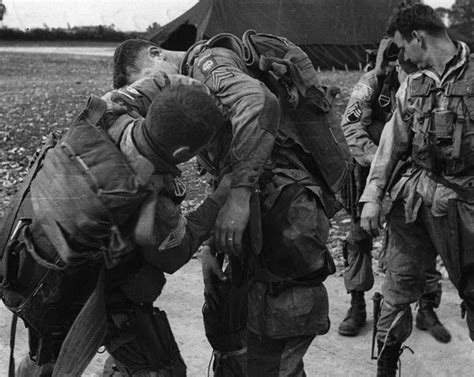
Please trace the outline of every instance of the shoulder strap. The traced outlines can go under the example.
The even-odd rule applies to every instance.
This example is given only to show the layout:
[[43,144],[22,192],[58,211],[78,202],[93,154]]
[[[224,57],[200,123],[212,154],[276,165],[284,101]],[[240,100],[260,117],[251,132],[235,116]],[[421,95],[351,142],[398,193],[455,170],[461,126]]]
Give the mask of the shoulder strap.
[[105,269],[102,268],[97,279],[96,286],[94,290],[87,300],[71,327],[63,343],[51,377],[76,376],[81,376],[84,371],[94,356],[99,347],[103,344],[107,329],[107,322],[105,304]]
[[33,180],[40,168],[43,160],[48,150],[56,145],[57,139],[56,135],[52,132],[48,137],[38,156],[29,170],[19,190],[10,204],[0,229],[0,258],[2,258],[5,249],[7,245],[14,225],[16,221],[22,204],[30,188],[32,180]]
[[15,377],[15,368],[14,349],[16,337],[16,331],[17,327],[18,315],[15,313],[13,313],[11,324],[10,339],[10,351],[9,366],[8,377]]

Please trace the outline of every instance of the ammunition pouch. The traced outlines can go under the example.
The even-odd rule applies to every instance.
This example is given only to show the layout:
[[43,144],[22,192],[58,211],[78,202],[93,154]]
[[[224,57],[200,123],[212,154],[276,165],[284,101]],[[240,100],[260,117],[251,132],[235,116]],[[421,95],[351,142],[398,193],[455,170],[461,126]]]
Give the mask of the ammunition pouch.
[[31,337],[37,341],[31,341],[36,363],[41,364],[53,360],[58,356],[61,345],[83,304],[94,288],[96,279],[92,278],[97,269],[89,264],[63,270],[59,267],[55,269],[49,267],[54,266],[41,257],[35,244],[29,226],[21,226],[20,230],[5,251],[8,262],[7,273],[0,288],[3,301],[8,309],[19,316],[31,331]]
[[[424,109],[430,109],[429,111],[415,114],[413,118],[415,134],[413,141],[412,158],[414,162],[423,168],[438,175],[459,176],[472,174],[474,170],[474,100],[472,79],[474,72],[471,61],[464,78],[441,88],[437,88],[432,81],[423,76],[413,79],[411,87],[411,96],[422,103],[413,107]],[[436,97],[439,91],[449,102],[449,109],[433,109],[435,103],[440,100]]]
[[[106,341],[107,351],[112,355],[119,370],[126,375],[133,375],[140,371],[150,371],[163,372],[159,375],[182,377],[186,376],[186,366],[181,356],[172,332],[165,312],[153,307],[150,302],[138,305],[133,305],[123,310],[109,310],[110,316],[109,324],[112,324],[111,335]],[[120,317],[125,315],[126,319],[118,324],[113,317]],[[137,356],[137,349],[142,352]]]

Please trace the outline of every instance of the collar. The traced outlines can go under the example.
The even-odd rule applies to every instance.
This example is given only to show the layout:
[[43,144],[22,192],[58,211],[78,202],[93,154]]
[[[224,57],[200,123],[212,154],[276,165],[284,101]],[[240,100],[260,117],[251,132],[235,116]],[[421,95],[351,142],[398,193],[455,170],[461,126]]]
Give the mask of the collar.
[[433,79],[437,84],[437,86],[440,86],[454,75],[458,77],[463,74],[468,65],[470,52],[469,48],[465,42],[459,41],[454,41],[457,48],[456,54],[448,62],[445,67],[444,71],[441,76],[429,68],[424,69],[420,72]]

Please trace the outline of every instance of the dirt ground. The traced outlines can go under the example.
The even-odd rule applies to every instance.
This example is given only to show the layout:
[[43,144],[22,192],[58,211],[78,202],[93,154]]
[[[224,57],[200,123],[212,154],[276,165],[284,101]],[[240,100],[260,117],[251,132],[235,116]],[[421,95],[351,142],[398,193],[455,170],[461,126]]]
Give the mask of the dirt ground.
[[[26,170],[27,157],[32,154],[44,134],[50,131],[59,129],[70,122],[88,93],[102,93],[110,88],[111,69],[109,60],[111,53],[109,46],[105,51],[90,50],[87,58],[81,57],[85,50],[79,50],[80,54],[66,58],[60,57],[61,49],[47,50],[47,54],[37,54],[46,50],[31,50],[28,56],[0,47],[0,65],[2,72],[0,83],[0,182],[0,217]],[[348,225],[347,216],[342,214],[334,219],[329,242],[329,247],[338,267],[337,273],[329,277],[326,282],[330,300],[330,314],[332,326],[328,334],[314,340],[305,358],[307,376],[375,376],[376,362],[370,359],[372,323],[370,319],[361,335],[352,339],[337,335],[337,327],[345,315],[350,300],[345,291],[342,276],[342,263],[340,245]],[[402,357],[402,376],[438,377],[451,376],[472,376],[474,367],[474,352],[472,342],[468,339],[466,324],[460,317],[459,298],[449,281],[445,280],[443,284],[443,296],[439,313],[440,317],[452,334],[452,342],[446,345],[437,342],[428,334],[415,329],[406,344],[412,348],[415,354],[405,351]],[[166,311],[183,356],[188,366],[188,377],[203,377],[207,375],[211,351],[204,334],[201,313],[203,301],[203,290],[199,259],[192,259],[186,266],[170,277],[162,295],[154,304]],[[11,313],[0,304],[0,377],[6,377],[8,369]],[[335,109],[340,115],[352,87],[360,73],[354,72],[322,72],[323,77],[331,84],[342,88],[341,96]],[[192,168],[188,165],[185,169],[185,178],[190,188],[189,197],[184,204],[185,209],[193,209],[202,198],[205,182],[197,178]],[[18,330],[15,351],[17,364],[27,352],[26,331],[20,322]],[[102,365],[107,355],[103,353],[96,356],[84,375],[90,377],[101,377]],[[370,299],[375,291],[380,291],[382,277],[377,274],[375,288],[367,294],[369,318],[373,315]]]
[[[436,377],[471,376],[474,365],[474,356],[473,347],[468,337],[465,322],[460,318],[459,301],[457,294],[449,282],[444,281],[442,302],[438,312],[441,319],[452,334],[452,341],[446,345],[435,341],[430,335],[414,328],[412,335],[406,343],[414,352],[405,351],[402,356],[402,376]],[[376,362],[370,359],[372,331],[372,320],[370,319],[359,337],[351,338],[343,337],[337,334],[337,326],[344,316],[348,306],[349,298],[345,291],[342,277],[338,273],[328,278],[325,284],[330,298],[330,316],[332,324],[329,333],[314,340],[304,360],[308,377],[319,376],[323,377],[376,376]],[[211,350],[205,338],[201,314],[203,299],[203,289],[199,259],[192,259],[187,265],[173,275],[169,276],[162,296],[154,304],[166,311],[178,344],[188,368],[188,377],[203,377],[207,376]],[[0,310],[0,376],[6,377],[9,351],[10,313],[2,306]],[[27,342],[25,329],[20,323],[18,331],[15,351],[17,363],[27,352]],[[101,377],[103,363],[107,355],[103,353],[97,355],[83,375],[89,377]],[[367,294],[368,301],[368,317],[372,317],[372,308],[370,299],[375,291],[380,290],[381,276],[376,276],[375,288]]]

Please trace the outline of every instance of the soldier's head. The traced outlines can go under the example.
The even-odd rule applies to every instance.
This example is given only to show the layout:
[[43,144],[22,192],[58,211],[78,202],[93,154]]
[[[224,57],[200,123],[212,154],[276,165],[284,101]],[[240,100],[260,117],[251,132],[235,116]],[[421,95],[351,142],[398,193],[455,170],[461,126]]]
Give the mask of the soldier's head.
[[171,74],[178,73],[180,63],[184,55],[183,51],[173,51],[162,49],[157,45],[150,41],[142,39],[128,39],[120,44],[115,50],[113,60],[113,82],[114,88],[119,88],[128,85],[145,76],[160,71]]
[[155,98],[151,104],[144,122],[138,124],[134,127],[132,136],[138,149],[142,154],[153,162],[162,160],[174,164],[178,164],[188,160],[197,154],[211,141],[215,134],[216,128],[220,126],[223,121],[223,117],[212,98],[199,88],[188,85],[176,85],[178,86],[165,87]]
[[398,47],[391,38],[384,37],[380,42],[378,47],[375,67],[378,75],[387,75],[394,68],[397,58],[399,51]]
[[449,39],[444,23],[434,9],[427,5],[416,3],[416,4],[397,8],[392,15],[388,24],[387,33],[392,36],[394,41],[404,54],[404,58],[416,64],[419,68],[423,68],[427,65],[429,58],[429,47],[435,45],[437,41],[444,39]]
[[400,83],[405,79],[407,75],[415,72],[418,71],[418,67],[413,63],[405,59],[403,51],[400,51],[398,55],[396,67],[398,80]]

